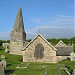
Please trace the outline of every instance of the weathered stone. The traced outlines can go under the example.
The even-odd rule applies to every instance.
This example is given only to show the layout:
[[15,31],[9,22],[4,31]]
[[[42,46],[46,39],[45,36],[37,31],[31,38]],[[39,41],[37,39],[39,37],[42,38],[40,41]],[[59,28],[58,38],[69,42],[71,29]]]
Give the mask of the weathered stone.
[[1,55],[1,58],[4,59],[5,59],[5,55]]
[[11,36],[10,43],[10,54],[13,54],[22,55],[22,50],[21,49],[25,46],[26,34],[24,28],[24,26],[22,14],[22,9],[20,8],[18,12],[18,14],[16,18],[15,24],[13,30],[11,31],[10,38]]
[[8,50],[6,47],[5,52],[9,52],[9,48]]
[[72,75],[75,75],[75,70],[74,68]]
[[70,60],[73,61],[75,61],[75,53],[73,52],[71,52],[70,56]]
[[11,40],[9,41],[17,41],[15,42],[20,41],[22,42],[26,40],[26,34],[24,28],[23,18],[22,13],[22,9],[20,8],[18,12],[18,15],[17,15],[15,23],[14,28],[11,32],[11,36],[10,34]]
[[0,62],[0,75],[5,75],[4,70],[4,68],[2,64]]
[[3,66],[4,67],[6,67],[7,63],[5,60],[2,60],[1,63]]
[[9,43],[4,43],[2,44],[3,48],[9,48]]
[[[48,62],[48,63],[56,63],[57,61],[56,61],[56,49],[46,39],[39,34],[39,35],[36,36],[25,48],[23,52],[24,54],[23,54],[23,62]],[[36,49],[37,44],[38,46],[40,46],[41,49],[38,48],[37,50],[43,50],[42,52],[41,51],[39,52],[39,51],[37,52],[37,55],[35,56],[35,52],[36,50],[35,49]],[[43,55],[40,55],[43,54]],[[40,43],[40,44],[39,43]],[[39,45],[38,44],[39,44]],[[37,58],[38,57],[38,58]]]

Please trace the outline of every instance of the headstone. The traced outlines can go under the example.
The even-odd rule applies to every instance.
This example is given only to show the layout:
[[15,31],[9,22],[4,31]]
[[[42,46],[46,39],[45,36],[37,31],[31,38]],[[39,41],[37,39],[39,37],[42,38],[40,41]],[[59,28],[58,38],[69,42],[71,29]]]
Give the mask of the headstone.
[[47,71],[45,71],[45,75],[48,75]]
[[1,55],[1,58],[4,59],[5,59],[5,55]]
[[6,67],[7,63],[5,60],[2,60],[1,63],[3,66],[4,67]]
[[2,64],[0,62],[0,75],[5,75],[4,72],[4,68]]
[[9,52],[9,48],[8,50],[6,47],[5,52]]
[[9,46],[9,43],[4,43],[2,44],[3,48],[7,48],[5,47]]
[[71,61],[75,61],[75,53],[73,52],[71,52],[70,55],[70,59]]
[[72,75],[75,75],[75,70],[74,68]]
[[44,64],[43,67],[42,65],[43,69],[45,68]]

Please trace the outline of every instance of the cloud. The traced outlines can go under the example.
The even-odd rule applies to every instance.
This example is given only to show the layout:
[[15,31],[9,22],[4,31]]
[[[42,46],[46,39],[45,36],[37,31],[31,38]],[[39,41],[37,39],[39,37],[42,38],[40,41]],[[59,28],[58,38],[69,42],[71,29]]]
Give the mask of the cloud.
[[69,25],[67,26],[72,25],[74,26],[74,17],[72,16],[66,16],[62,15],[58,15],[56,16],[52,19],[42,18],[33,18],[33,22],[37,22],[35,23],[39,25],[37,26],[48,26],[52,27],[61,26],[65,26]]
[[[69,38],[75,36],[75,27],[74,22],[75,24],[74,19],[74,17],[70,16],[58,15],[52,18],[53,19],[45,18],[33,18],[32,21],[36,23],[36,26],[34,28],[27,30],[26,34],[27,36],[26,35],[27,39],[31,39],[35,37],[35,34],[36,36],[39,32],[40,33],[46,38]],[[3,40],[10,39],[10,32],[0,32],[0,39]]]
[[38,33],[30,32],[26,32],[26,34],[30,34],[35,35]]
[[[35,24],[38,24],[38,26],[48,26],[53,27],[62,26],[60,27],[65,26],[67,26],[67,28],[70,24],[70,26],[74,26],[74,17],[72,16],[66,16],[62,15],[58,15],[56,16],[52,19],[42,18],[33,18],[36,19],[32,21],[37,23]],[[35,21],[36,20],[38,21]]]
[[[36,23],[38,25],[29,32],[33,32],[38,33],[40,29],[40,33],[42,34],[47,38],[69,38],[75,36],[74,29],[75,29],[74,26],[74,18],[75,17],[71,16],[58,15],[56,16],[51,20],[52,19],[42,18],[34,18],[36,19],[32,21],[36,22]],[[38,21],[36,21],[36,20],[37,20]]]
[[31,20],[37,23],[42,23],[42,20],[39,18],[34,18]]
[[9,40],[10,38],[10,32],[0,32],[0,40]]

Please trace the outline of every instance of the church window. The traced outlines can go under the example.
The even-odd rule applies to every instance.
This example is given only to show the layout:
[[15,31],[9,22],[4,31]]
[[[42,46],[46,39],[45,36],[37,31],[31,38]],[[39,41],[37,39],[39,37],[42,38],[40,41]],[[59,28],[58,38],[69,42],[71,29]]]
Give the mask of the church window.
[[35,47],[34,57],[38,59],[43,58],[43,54],[44,48],[42,44],[40,43],[38,43]]

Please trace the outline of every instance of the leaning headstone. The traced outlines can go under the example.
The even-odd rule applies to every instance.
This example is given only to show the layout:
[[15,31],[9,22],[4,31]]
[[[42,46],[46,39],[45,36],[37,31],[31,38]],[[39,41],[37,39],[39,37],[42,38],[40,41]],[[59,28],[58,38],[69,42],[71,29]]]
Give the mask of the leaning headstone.
[[4,68],[2,64],[0,62],[0,75],[5,75],[4,72]]
[[74,68],[72,75],[75,75],[75,70]]
[[1,59],[5,59],[5,55],[1,55]]
[[4,67],[6,67],[7,63],[5,60],[2,60],[1,63],[3,66]]

